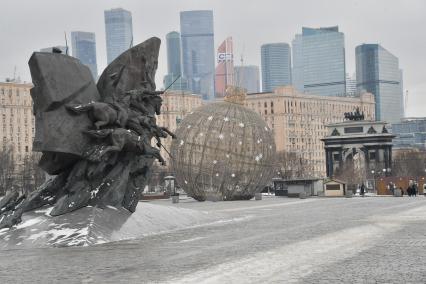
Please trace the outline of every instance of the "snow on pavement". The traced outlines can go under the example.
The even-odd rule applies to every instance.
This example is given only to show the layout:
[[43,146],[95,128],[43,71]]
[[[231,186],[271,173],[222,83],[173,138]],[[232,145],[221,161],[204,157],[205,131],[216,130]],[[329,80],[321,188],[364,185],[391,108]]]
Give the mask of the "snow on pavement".
[[388,215],[384,220],[373,216],[367,219],[372,223],[338,231],[288,245],[277,247],[272,250],[260,252],[248,257],[223,263],[170,281],[170,283],[240,283],[243,279],[243,283],[286,283],[297,282],[302,278],[314,272],[318,272],[323,266],[332,264],[343,265],[343,261],[371,248],[378,242],[385,239],[387,235],[401,229],[406,216],[420,220],[426,220],[426,206],[417,208],[392,215]]

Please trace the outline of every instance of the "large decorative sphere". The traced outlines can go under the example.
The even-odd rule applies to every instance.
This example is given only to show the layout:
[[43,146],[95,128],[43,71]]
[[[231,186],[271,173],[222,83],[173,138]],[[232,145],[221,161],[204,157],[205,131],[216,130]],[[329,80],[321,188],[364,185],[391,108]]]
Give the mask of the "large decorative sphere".
[[264,121],[259,115],[240,104],[228,102],[215,102],[198,108],[187,115],[181,122],[176,132],[177,138],[172,142],[171,153],[173,161],[173,166],[178,184],[182,187],[187,194],[197,200],[202,201],[210,198],[218,200],[232,200],[251,199],[256,192],[260,192],[269,181],[273,172],[273,160],[275,152],[275,145],[272,132]]

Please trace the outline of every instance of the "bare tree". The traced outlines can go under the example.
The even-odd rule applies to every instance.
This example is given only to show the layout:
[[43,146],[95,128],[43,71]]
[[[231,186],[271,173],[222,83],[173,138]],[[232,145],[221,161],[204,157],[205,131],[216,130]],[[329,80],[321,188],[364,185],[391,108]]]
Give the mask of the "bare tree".
[[336,178],[345,182],[350,186],[352,186],[364,183],[366,179],[366,175],[365,170],[363,167],[359,167],[352,159],[348,159],[343,165],[336,170],[335,175]]
[[18,176],[19,185],[22,192],[22,194],[27,194],[33,191],[45,181],[46,177],[45,172],[38,166],[38,162],[40,157],[40,153],[33,152],[32,154],[25,157],[19,171]]
[[394,156],[392,170],[392,174],[396,176],[424,176],[426,167],[426,152],[417,150],[410,150],[401,152]]
[[275,165],[275,171],[284,179],[311,178],[314,171],[313,166],[297,152],[280,151],[276,154]]
[[8,144],[3,146],[0,150],[0,196],[3,196],[7,191],[12,189],[16,184],[16,177],[15,173],[17,166],[13,156],[13,147]]

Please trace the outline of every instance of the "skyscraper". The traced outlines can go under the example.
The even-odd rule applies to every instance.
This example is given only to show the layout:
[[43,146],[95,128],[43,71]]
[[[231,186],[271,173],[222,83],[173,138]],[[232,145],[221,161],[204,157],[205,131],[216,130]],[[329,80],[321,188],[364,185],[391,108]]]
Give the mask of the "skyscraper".
[[180,13],[180,22],[182,46],[182,57],[183,75],[188,81],[190,90],[194,93],[203,95],[203,99],[209,100],[213,99],[215,93],[214,88],[215,65],[214,46],[213,12],[209,10],[200,10],[196,11],[184,11]]
[[232,37],[227,37],[217,49],[217,64],[215,76],[215,87],[216,97],[224,97],[226,94],[226,90],[227,86],[234,86],[234,72],[233,49],[233,44]]
[[346,93],[349,95],[355,95],[357,93],[356,80],[356,74],[353,74],[351,77],[347,72],[346,74]]
[[399,122],[403,115],[402,71],[399,68],[398,58],[378,44],[363,44],[356,47],[355,51],[356,55],[356,69],[357,87],[358,91],[365,91],[373,93],[375,97],[376,103],[375,107],[377,120],[383,120],[392,123]]
[[247,93],[255,93],[260,92],[259,66],[249,65],[247,66],[235,66],[234,69],[234,81],[236,86],[241,87],[247,90]]
[[71,32],[72,50],[72,56],[80,60],[84,65],[88,66],[91,72],[94,79],[97,80],[98,73],[97,72],[96,48],[95,34],[90,32],[75,31]]
[[291,55],[290,46],[286,43],[273,43],[269,44],[265,44],[261,46],[261,58],[262,80],[262,88],[263,92],[272,92],[276,88],[280,86],[290,85],[292,84],[291,73]]
[[293,71],[294,85],[299,91],[319,95],[341,95],[346,93],[345,73],[345,57],[344,34],[339,31],[337,26],[333,27],[317,28],[302,28],[302,34],[297,34],[292,42],[293,50]]
[[166,35],[167,55],[168,70],[168,74],[172,74],[176,76],[182,75],[181,74],[181,46],[180,35],[177,31],[172,31]]
[[107,60],[108,64],[111,62],[123,52],[131,47],[133,39],[132,22],[132,17],[130,12],[121,8],[112,9],[104,11],[105,23],[106,36],[107,54]]
[[172,31],[166,35],[167,58],[168,74],[164,76],[163,82],[164,88],[168,88],[168,86],[170,90],[187,90],[188,88],[187,80],[182,76],[182,71],[181,56],[182,58],[181,49],[181,40],[180,35],[177,31]]

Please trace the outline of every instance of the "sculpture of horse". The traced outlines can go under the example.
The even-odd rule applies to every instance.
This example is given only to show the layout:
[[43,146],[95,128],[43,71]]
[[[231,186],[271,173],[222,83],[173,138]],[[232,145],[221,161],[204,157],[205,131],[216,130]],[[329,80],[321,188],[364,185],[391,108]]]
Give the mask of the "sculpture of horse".
[[89,116],[94,122],[95,128],[98,129],[103,126],[117,124],[121,127],[125,127],[128,119],[128,113],[125,105],[129,103],[124,102],[124,106],[120,103],[91,102],[86,104],[80,105],[66,105],[65,108],[75,113],[89,112]]
[[117,128],[113,129],[90,130],[83,132],[88,135],[95,138],[102,139],[109,139],[109,144],[111,144],[102,150],[101,156],[102,156],[111,151],[116,152],[124,151],[129,152],[133,152],[138,155],[145,155],[152,156],[156,158],[160,161],[162,165],[166,164],[165,160],[162,157],[159,150],[155,148],[148,144],[144,138],[136,134],[131,130],[126,129],[122,128]]

